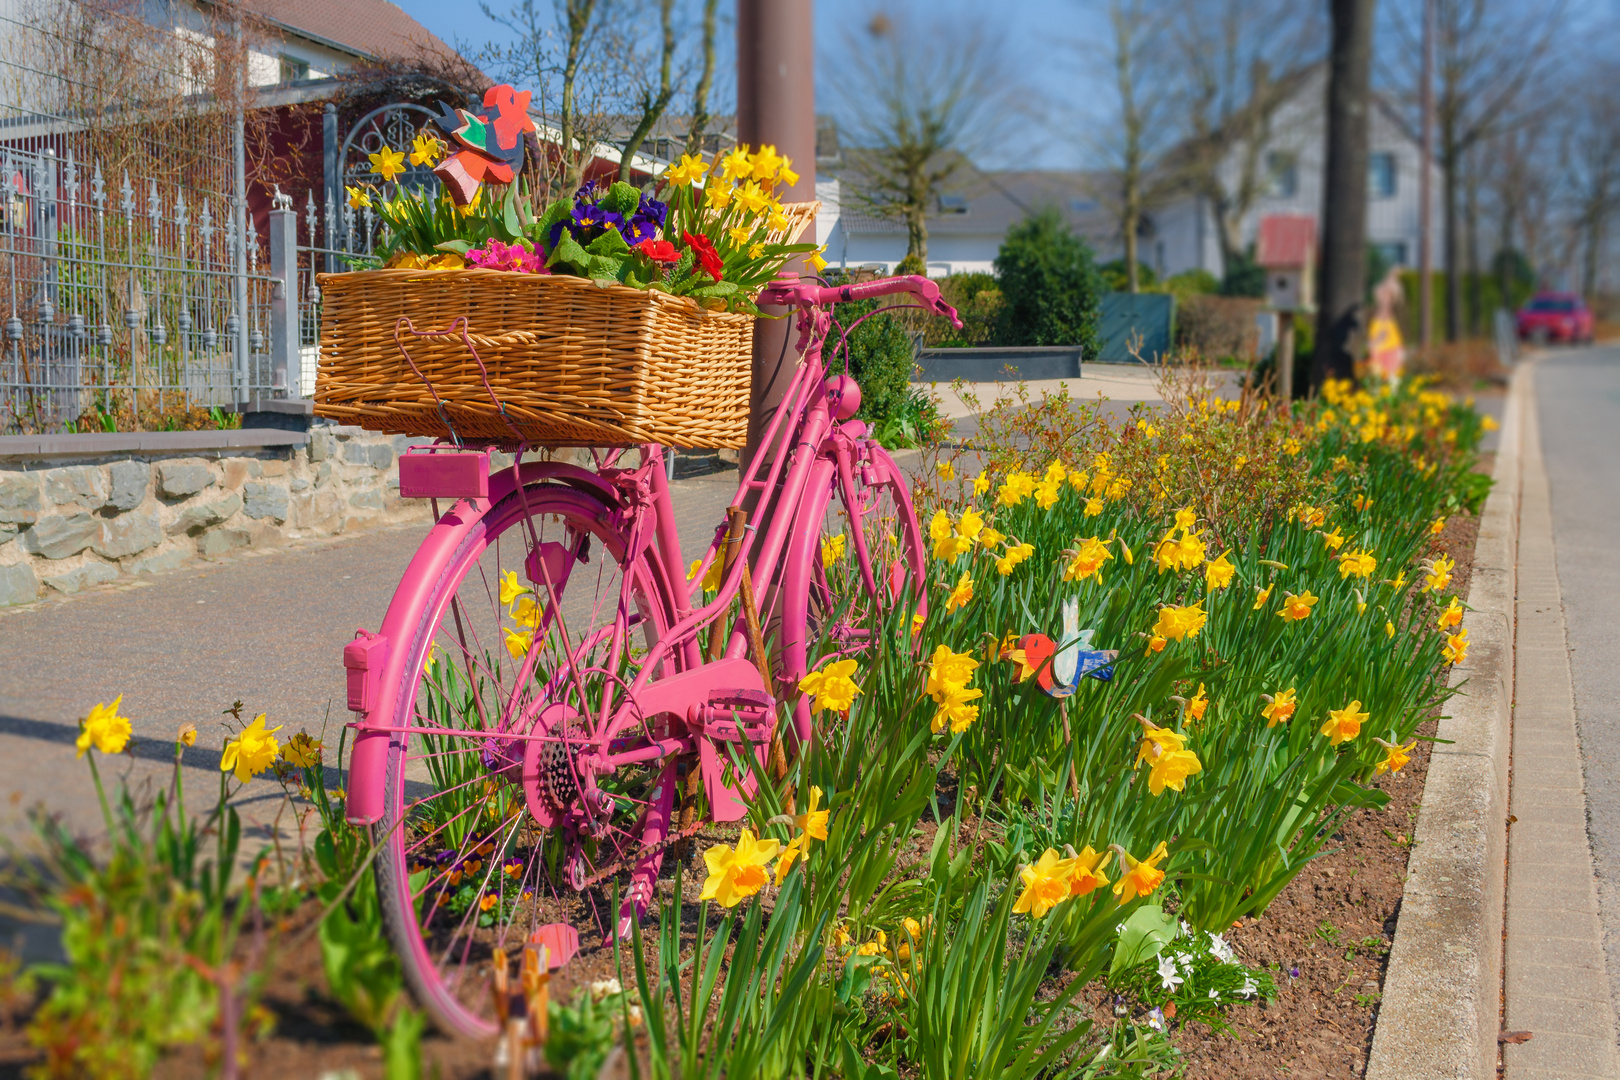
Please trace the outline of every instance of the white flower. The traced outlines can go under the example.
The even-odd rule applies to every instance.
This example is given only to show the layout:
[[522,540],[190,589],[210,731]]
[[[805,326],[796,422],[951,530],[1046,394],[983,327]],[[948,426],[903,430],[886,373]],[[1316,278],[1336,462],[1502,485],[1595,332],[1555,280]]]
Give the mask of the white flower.
[[1122,935],[1126,927],[1126,924],[1122,922],[1116,926],[1116,933]]
[[1148,1021],[1149,1026],[1155,1030],[1163,1032],[1164,1028],[1162,1010],[1156,1007],[1149,1012]]
[[1251,978],[1246,977],[1244,984],[1240,989],[1239,993],[1246,997],[1252,997],[1257,991],[1257,986]]
[[1183,977],[1179,975],[1176,961],[1168,956],[1160,956],[1158,963],[1158,973],[1161,978],[1163,989],[1172,990],[1177,986],[1185,981]]
[[1193,932],[1190,926],[1183,920],[1178,921],[1183,936],[1190,938],[1193,936]]
[[1234,960],[1234,953],[1230,945],[1218,934],[1210,934],[1210,951],[1221,961],[1229,963]]
[[589,987],[590,994],[597,1000],[610,996],[622,994],[622,986],[617,978],[609,977],[609,978],[592,982]]
[[1217,1000],[1219,996],[1217,989],[1209,989],[1207,997],[1212,1000]]
[[1176,954],[1175,959],[1176,962],[1189,976],[1193,971],[1194,966],[1193,959],[1190,954]]

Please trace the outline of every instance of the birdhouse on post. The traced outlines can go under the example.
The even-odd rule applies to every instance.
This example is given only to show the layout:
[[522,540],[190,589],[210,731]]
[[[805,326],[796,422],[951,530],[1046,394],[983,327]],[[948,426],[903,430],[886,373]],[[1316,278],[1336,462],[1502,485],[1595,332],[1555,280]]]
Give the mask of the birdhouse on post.
[[1261,219],[1256,249],[1256,262],[1265,273],[1267,307],[1278,314],[1277,369],[1279,394],[1285,402],[1292,401],[1294,348],[1293,319],[1294,313],[1308,313],[1314,310],[1314,273],[1317,249],[1315,217],[1306,215],[1271,215]]

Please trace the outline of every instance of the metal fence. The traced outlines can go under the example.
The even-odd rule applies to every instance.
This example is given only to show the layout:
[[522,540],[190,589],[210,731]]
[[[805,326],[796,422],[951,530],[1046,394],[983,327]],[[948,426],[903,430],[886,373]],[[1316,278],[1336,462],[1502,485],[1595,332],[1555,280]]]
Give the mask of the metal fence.
[[262,240],[247,227],[243,111],[223,103],[213,89],[226,62],[205,35],[177,36],[173,49],[153,40],[154,28],[114,13],[69,2],[29,8],[10,1],[0,9],[0,433],[55,431],[108,421],[160,427],[185,410],[239,404],[254,394],[285,388],[285,366],[273,372],[271,323],[278,298]]

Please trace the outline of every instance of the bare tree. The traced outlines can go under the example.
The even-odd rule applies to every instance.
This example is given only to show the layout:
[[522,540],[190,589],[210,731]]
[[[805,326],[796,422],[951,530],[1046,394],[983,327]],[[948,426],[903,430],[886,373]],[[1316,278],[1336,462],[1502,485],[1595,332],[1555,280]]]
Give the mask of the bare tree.
[[1610,218],[1620,204],[1620,104],[1614,100],[1613,88],[1620,77],[1620,64],[1608,58],[1594,61],[1595,71],[1587,81],[1574,114],[1575,132],[1568,161],[1573,215],[1581,246],[1581,288],[1590,298],[1599,290],[1600,261],[1608,234]]
[[621,154],[620,179],[625,182],[630,179],[633,159],[647,136],[658,122],[674,97],[675,89],[672,80],[672,71],[676,49],[676,37],[673,21],[674,0],[657,0],[660,20],[659,79],[656,90],[650,86],[644,87],[640,95],[641,115],[625,143]]
[[[1111,33],[1106,55],[1113,71],[1116,99],[1109,114],[1101,122],[1087,125],[1099,134],[1089,140],[1106,166],[1104,182],[1093,186],[1092,194],[1114,214],[1122,237],[1128,292],[1137,293],[1140,288],[1138,241],[1143,217],[1161,184],[1155,169],[1174,132],[1168,121],[1171,101],[1164,6],[1151,0],[1108,0],[1105,11]],[[1081,55],[1086,60],[1097,50],[1082,44]]]
[[535,108],[556,122],[555,136],[543,138],[548,145],[537,167],[546,196],[578,189],[594,157],[596,147],[611,136],[619,116],[623,84],[615,65],[596,61],[622,51],[609,39],[616,28],[609,23],[614,0],[555,0],[548,6],[541,0],[521,0],[505,13],[498,13],[483,1],[480,6],[486,16],[513,33],[511,43],[487,46],[481,58],[514,84],[535,87]]
[[1207,201],[1214,216],[1224,267],[1243,251],[1242,232],[1245,219],[1272,180],[1265,158],[1277,113],[1298,88],[1306,67],[1320,57],[1325,36],[1317,7],[1284,0],[1167,0],[1175,58],[1180,69],[1177,111],[1186,139],[1168,163],[1181,182]]
[[700,73],[694,89],[689,130],[684,151],[692,156],[700,153],[706,129],[711,119],[709,108],[710,95],[712,91],[715,66],[718,0],[704,0],[702,20],[700,55]]
[[928,214],[942,185],[975,156],[991,146],[1015,109],[1014,79],[1004,59],[1000,37],[988,22],[954,22],[948,29],[929,19],[915,17],[907,8],[892,8],[875,14],[864,27],[847,29],[832,82],[837,113],[856,147],[850,154],[855,164],[851,179],[855,198],[873,212],[905,221],[908,238],[907,258],[927,262]]
[[[1437,128],[1437,164],[1441,167],[1447,299],[1446,330],[1448,340],[1458,340],[1462,331],[1463,291],[1463,177],[1470,149],[1480,142],[1536,120],[1546,106],[1552,54],[1551,45],[1561,31],[1565,9],[1564,1],[1509,10],[1505,0],[1433,0],[1436,6],[1436,58],[1435,117]],[[1392,68],[1415,104],[1419,95],[1418,62],[1421,55],[1421,0],[1411,0],[1403,7],[1395,7],[1391,24],[1398,46],[1387,54],[1395,58]]]

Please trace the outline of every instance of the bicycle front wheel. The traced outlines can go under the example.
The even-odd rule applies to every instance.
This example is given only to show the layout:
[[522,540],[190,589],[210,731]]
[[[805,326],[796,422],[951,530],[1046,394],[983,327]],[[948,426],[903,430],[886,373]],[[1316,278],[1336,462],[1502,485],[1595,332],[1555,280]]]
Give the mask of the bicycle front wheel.
[[[540,927],[563,922],[576,928],[587,953],[610,935],[612,918],[602,886],[641,853],[643,832],[660,811],[659,784],[674,782],[672,761],[656,757],[607,775],[590,770],[589,760],[622,688],[639,674],[648,649],[664,636],[673,619],[667,580],[652,553],[635,554],[614,507],[606,497],[554,483],[531,483],[494,504],[425,575],[432,582],[410,635],[395,645],[409,650],[389,725],[405,733],[392,739],[386,755],[385,814],[375,828],[379,846],[375,871],[385,922],[414,994],[442,1028],[478,1037],[496,1031],[491,982],[496,951],[515,958]],[[652,731],[619,733],[615,749],[654,738]]]

